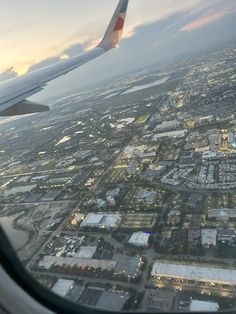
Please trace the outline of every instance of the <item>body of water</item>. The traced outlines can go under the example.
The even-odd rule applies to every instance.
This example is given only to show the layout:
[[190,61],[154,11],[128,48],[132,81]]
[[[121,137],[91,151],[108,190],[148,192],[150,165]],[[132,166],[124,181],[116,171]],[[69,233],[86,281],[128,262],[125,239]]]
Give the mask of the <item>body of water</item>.
[[11,243],[16,250],[20,248],[28,242],[29,236],[28,232],[19,230],[13,228],[13,223],[14,219],[16,219],[18,215],[13,215],[15,216],[5,217],[1,217],[0,219],[0,223],[9,239]]
[[164,78],[156,80],[156,81],[149,83],[137,86],[134,86],[123,93],[123,95],[128,94],[142,90],[156,86],[164,84],[170,77],[164,77]]

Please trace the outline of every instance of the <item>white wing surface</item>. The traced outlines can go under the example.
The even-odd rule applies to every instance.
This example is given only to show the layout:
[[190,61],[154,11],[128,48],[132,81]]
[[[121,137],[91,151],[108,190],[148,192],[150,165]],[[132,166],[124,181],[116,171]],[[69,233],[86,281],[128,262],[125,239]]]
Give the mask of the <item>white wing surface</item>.
[[49,107],[44,105],[39,104],[28,101],[27,98],[40,91],[46,86],[48,82],[69,72],[94,59],[105,53],[107,51],[118,46],[118,44],[122,37],[126,14],[129,0],[120,0],[106,32],[100,44],[95,48],[87,52],[70,58],[40,69],[12,79],[0,83],[0,116],[11,116],[32,113],[45,111],[49,111]]

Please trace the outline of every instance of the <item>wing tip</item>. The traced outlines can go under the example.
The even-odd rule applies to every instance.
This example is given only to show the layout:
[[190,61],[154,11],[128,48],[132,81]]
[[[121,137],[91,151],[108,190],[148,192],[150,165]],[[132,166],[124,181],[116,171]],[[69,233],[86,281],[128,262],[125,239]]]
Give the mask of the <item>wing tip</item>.
[[104,36],[102,40],[99,44],[98,47],[100,47],[106,50],[110,50],[110,49],[118,47],[118,45],[122,37],[125,23],[126,15],[128,8],[129,0],[120,0],[117,6],[113,16],[111,20]]

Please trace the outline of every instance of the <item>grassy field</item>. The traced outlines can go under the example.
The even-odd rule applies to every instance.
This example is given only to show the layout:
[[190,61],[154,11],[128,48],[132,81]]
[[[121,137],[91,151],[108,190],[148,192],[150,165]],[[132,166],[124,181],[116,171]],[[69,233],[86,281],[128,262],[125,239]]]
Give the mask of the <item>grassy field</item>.
[[146,114],[136,119],[135,124],[142,124],[147,123],[145,122],[149,119],[150,115],[148,114]]

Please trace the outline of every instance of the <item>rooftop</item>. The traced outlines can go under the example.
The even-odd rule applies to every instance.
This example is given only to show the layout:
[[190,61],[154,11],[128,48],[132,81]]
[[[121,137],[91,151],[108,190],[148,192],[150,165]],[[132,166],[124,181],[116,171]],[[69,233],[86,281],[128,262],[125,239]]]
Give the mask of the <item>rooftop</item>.
[[112,270],[116,267],[116,262],[114,261],[105,260],[89,259],[84,258],[68,257],[47,256],[44,256],[40,261],[38,265],[43,268],[49,270],[53,265],[64,266],[64,265],[72,267],[75,266],[79,268],[80,267],[90,267],[96,269],[100,268],[103,270]]
[[150,236],[149,234],[142,232],[135,232],[137,233],[133,233],[128,242],[133,245],[139,246],[143,247],[148,245],[149,236]]
[[191,301],[190,310],[192,312],[217,312],[219,310],[219,306],[218,303],[207,301],[203,301],[193,300]]
[[236,218],[236,208],[231,208],[233,209],[227,208],[222,208],[220,209],[214,209],[210,210],[208,214],[208,218],[216,218],[220,219],[231,218]]
[[172,131],[158,134],[154,135],[153,139],[154,141],[160,138],[168,137],[172,137],[174,138],[179,137],[183,137],[189,132],[186,129],[184,130],[176,131]]
[[125,303],[129,298],[129,294],[124,292],[112,291],[104,291],[97,304],[96,308],[112,311],[122,311],[122,309]]
[[5,193],[6,196],[14,195],[22,193],[27,193],[33,190],[36,186],[37,185],[27,185],[29,186],[14,187],[7,191]]
[[81,227],[95,227],[102,228],[113,227],[117,225],[118,225],[121,215],[117,214],[104,214],[106,213],[96,214],[91,213],[86,216],[85,220],[81,223]]
[[205,245],[216,245],[217,231],[217,229],[202,229],[201,234],[202,240],[202,244]]
[[82,258],[91,259],[93,256],[97,248],[96,246],[81,246],[78,252],[77,252],[75,257]]
[[159,276],[177,278],[181,278],[189,280],[201,281],[208,282],[214,282],[224,284],[229,284],[236,285],[236,270],[219,268],[200,266],[196,266],[184,264],[166,263],[156,262],[153,266],[152,272],[152,276]]
[[55,284],[52,289],[52,291],[60,296],[65,297],[69,291],[73,288],[74,284],[74,281],[72,280],[59,279]]

